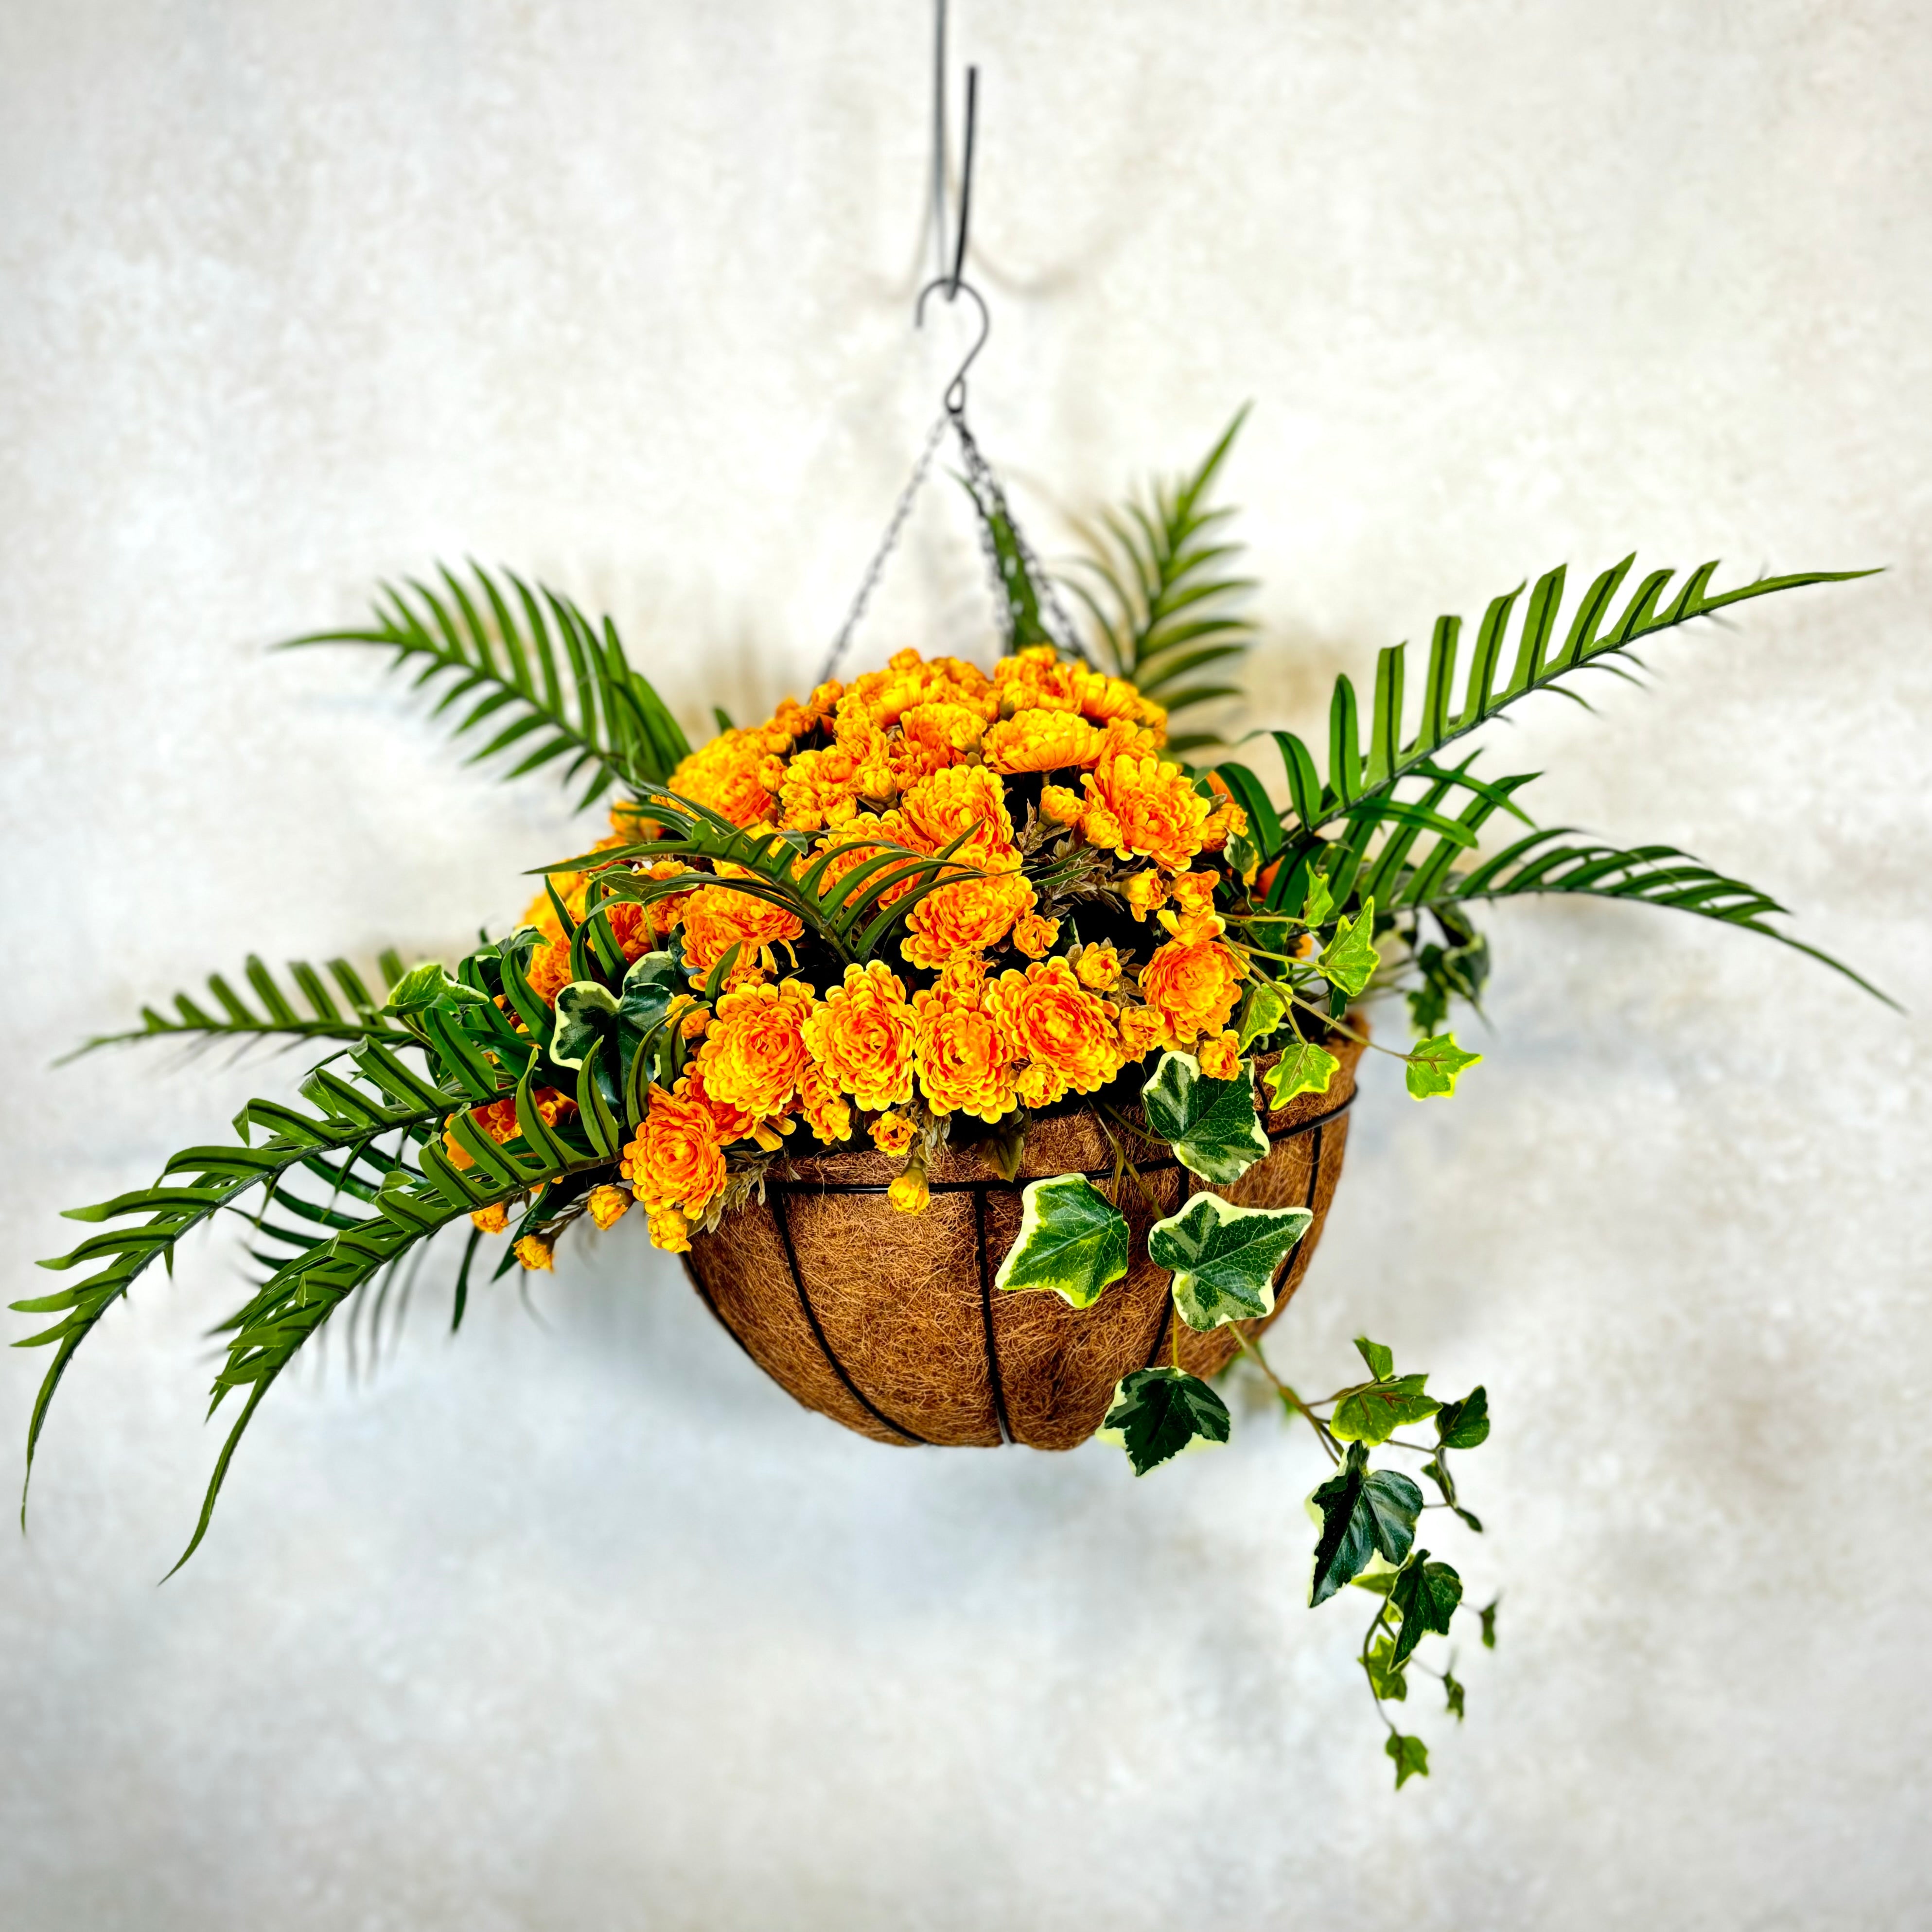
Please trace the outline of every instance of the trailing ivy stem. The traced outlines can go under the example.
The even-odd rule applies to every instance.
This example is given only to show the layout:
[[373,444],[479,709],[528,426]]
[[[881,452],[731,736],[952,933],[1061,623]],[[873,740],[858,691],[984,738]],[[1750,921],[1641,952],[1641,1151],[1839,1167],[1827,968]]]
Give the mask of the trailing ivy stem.
[[1322,1421],[1299,1395],[1274,1372],[1257,1342],[1244,1332],[1240,1323],[1230,1323],[1228,1327],[1242,1350],[1256,1364],[1273,1385],[1282,1400],[1306,1418],[1331,1462],[1339,1462],[1341,1458]]

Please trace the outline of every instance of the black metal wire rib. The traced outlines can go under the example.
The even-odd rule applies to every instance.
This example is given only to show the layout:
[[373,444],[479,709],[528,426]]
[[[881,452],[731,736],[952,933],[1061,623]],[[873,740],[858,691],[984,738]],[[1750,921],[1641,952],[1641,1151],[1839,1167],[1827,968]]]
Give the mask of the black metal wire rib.
[[774,1217],[778,1225],[788,1264],[802,1310],[827,1363],[848,1393],[878,1423],[910,1442],[930,1446],[929,1440],[886,1415],[860,1389],[830,1344],[805,1286],[802,1270],[799,1268],[787,1211],[787,1190],[776,1189]]
[[993,1310],[992,1275],[987,1238],[985,1192],[982,1191],[975,1193],[975,1226],[984,1336],[988,1372],[1002,1444],[1010,1444],[1016,1442],[1007,1414],[998,1352]]
[[[769,1182],[770,1192],[838,1195],[882,1195],[890,1192],[890,1184],[824,1182],[794,1180]],[[1357,1096],[1353,1095],[1328,1113],[1270,1136],[1271,1146],[1279,1146],[1312,1132],[1318,1137],[1322,1130],[1352,1109]],[[1015,1184],[998,1179],[928,1182],[929,1193],[969,1192],[980,1194],[994,1189],[1005,1189]],[[1138,1167],[1143,1177],[1172,1172],[1190,1172],[1178,1162],[1168,1162]],[[1090,1170],[1070,1170],[1091,1180],[1112,1180],[1114,1169],[1110,1166]]]

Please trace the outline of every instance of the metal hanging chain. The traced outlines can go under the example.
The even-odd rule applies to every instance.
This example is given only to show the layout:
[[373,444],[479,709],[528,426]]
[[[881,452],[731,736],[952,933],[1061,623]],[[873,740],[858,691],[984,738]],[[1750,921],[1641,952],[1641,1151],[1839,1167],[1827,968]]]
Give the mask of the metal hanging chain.
[[944,434],[950,424],[958,438],[969,485],[980,514],[981,536],[993,582],[996,611],[1010,646],[1016,641],[1011,589],[994,534],[994,518],[1004,522],[1040,604],[1042,628],[1059,647],[1084,658],[1078,635],[1048,576],[1015,520],[1006,494],[966,423],[967,374],[990,335],[991,316],[982,296],[963,275],[968,238],[976,127],[976,68],[968,67],[966,79],[964,145],[958,226],[949,266],[945,219],[946,132],[945,98],[946,0],[938,0],[934,78],[933,214],[938,274],[921,290],[915,305],[915,326],[922,327],[926,302],[937,292],[950,304],[964,293],[980,311],[980,332],[946,388],[944,410],[931,428],[880,542],[819,673],[820,684],[832,678],[903,529]]
[[816,682],[823,685],[832,676],[878,583],[924,481],[940,442],[952,418],[949,410],[943,410],[928,431],[916,463],[900,496],[880,544],[858,589],[854,601],[829,651]]

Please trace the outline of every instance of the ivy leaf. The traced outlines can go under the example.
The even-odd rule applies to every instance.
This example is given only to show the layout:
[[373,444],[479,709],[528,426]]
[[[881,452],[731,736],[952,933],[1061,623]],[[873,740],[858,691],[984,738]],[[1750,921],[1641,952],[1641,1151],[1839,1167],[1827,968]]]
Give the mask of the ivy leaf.
[[1372,1375],[1378,1382],[1385,1381],[1392,1376],[1394,1370],[1393,1352],[1388,1346],[1374,1342],[1362,1335],[1354,1339],[1354,1345],[1363,1358]]
[[1397,1471],[1368,1469],[1364,1447],[1352,1443],[1344,1466],[1311,1494],[1309,1505],[1322,1526],[1316,1550],[1310,1604],[1316,1607],[1359,1576],[1378,1553],[1391,1564],[1402,1564],[1409,1554],[1424,1498],[1419,1486]]
[[1310,875],[1307,897],[1301,915],[1301,924],[1311,929],[1319,927],[1325,922],[1335,904],[1327,874],[1318,872]]
[[1340,1061],[1320,1046],[1299,1040],[1294,1046],[1284,1051],[1266,1076],[1274,1106],[1279,1108],[1302,1092],[1325,1094]]
[[1443,1678],[1447,1707],[1460,1724],[1465,1718],[1465,1687],[1454,1678],[1452,1670],[1445,1668]]
[[1384,1745],[1385,1754],[1394,1762],[1396,1770],[1396,1787],[1398,1790],[1410,1776],[1428,1775],[1428,1755],[1426,1746],[1420,1738],[1392,1732]]
[[1220,1396],[1207,1383],[1177,1368],[1165,1367],[1136,1371],[1120,1382],[1097,1436],[1125,1449],[1137,1478],[1185,1451],[1225,1445],[1232,1431],[1231,1414]]
[[1490,1424],[1487,1414],[1486,1388],[1479,1384],[1465,1399],[1443,1404],[1436,1414],[1436,1428],[1439,1442],[1444,1448],[1471,1449],[1480,1445],[1489,1436]]
[[1390,1606],[1401,1617],[1401,1628],[1395,1648],[1395,1662],[1404,1664],[1426,1633],[1447,1634],[1463,1592],[1459,1574],[1448,1564],[1429,1560],[1426,1550],[1416,1551],[1396,1579],[1389,1595]]
[[1338,1403],[1329,1426],[1330,1432],[1340,1440],[1363,1442],[1372,1446],[1384,1442],[1399,1426],[1426,1419],[1437,1412],[1440,1404],[1422,1392],[1427,1378],[1425,1372],[1385,1378],[1351,1390]]
[[1418,1041],[1408,1058],[1405,1081],[1410,1096],[1417,1100],[1454,1095],[1460,1072],[1483,1060],[1483,1054],[1465,1052],[1458,1046],[1451,1032]]
[[1264,1038],[1276,1030],[1288,1012],[1288,1001],[1274,981],[1256,980],[1244,1006],[1238,1033],[1238,1048],[1244,1053],[1256,1040]]
[[674,956],[667,950],[644,953],[626,973],[617,1010],[622,1019],[642,1032],[648,1032],[664,1015],[676,993],[682,990],[682,974]]
[[1364,1661],[1374,1696],[1380,1701],[1406,1701],[1407,1691],[1405,1668],[1394,1662],[1394,1640],[1386,1635],[1378,1639]]
[[1174,1304],[1190,1328],[1204,1331],[1228,1322],[1266,1316],[1275,1306],[1275,1279],[1282,1263],[1305,1232],[1314,1217],[1308,1210],[1253,1208],[1236,1206],[1211,1193],[1194,1196],[1179,1214],[1154,1223],[1148,1236],[1149,1256],[1155,1264],[1172,1271]]
[[1022,1192],[1022,1220],[1015,1240],[994,1277],[995,1287],[1009,1292],[1052,1292],[1072,1308],[1090,1307],[1108,1285],[1127,1273],[1130,1242],[1129,1226],[1122,1214],[1083,1174],[1058,1175],[1030,1183]]
[[1379,964],[1379,955],[1373,944],[1375,902],[1372,898],[1366,900],[1354,920],[1344,919],[1338,923],[1335,936],[1316,959],[1317,970],[1332,986],[1352,999],[1360,996]]
[[548,1050],[550,1058],[561,1067],[580,1068],[587,1054],[615,1022],[620,1010],[618,1000],[602,985],[590,980],[569,982],[559,992],[555,1004],[555,1028]]
[[1177,1158],[1191,1171],[1215,1184],[1231,1184],[1270,1151],[1270,1144],[1257,1115],[1251,1066],[1243,1061],[1232,1080],[1204,1078],[1196,1057],[1172,1049],[1165,1053],[1142,1095],[1146,1117],[1154,1134],[1172,1144]]
[[1444,1503],[1475,1533],[1484,1533],[1480,1520],[1471,1511],[1460,1504],[1454,1480],[1444,1461],[1432,1458],[1422,1466],[1420,1473],[1436,1485],[1442,1495]]
[[1496,1618],[1500,1600],[1498,1597],[1478,1612],[1481,1628],[1481,1641],[1485,1648],[1492,1649],[1496,1648]]
[[427,962],[412,968],[395,983],[382,1011],[387,1014],[401,1016],[419,1013],[439,1005],[489,1004],[487,996],[454,978],[440,962]]

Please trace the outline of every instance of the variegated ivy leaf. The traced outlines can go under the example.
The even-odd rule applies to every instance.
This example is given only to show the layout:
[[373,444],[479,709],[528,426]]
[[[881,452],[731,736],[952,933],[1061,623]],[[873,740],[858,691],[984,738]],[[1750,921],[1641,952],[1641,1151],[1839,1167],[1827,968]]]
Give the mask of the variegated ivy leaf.
[[1314,1217],[1307,1209],[1245,1208],[1210,1193],[1192,1196],[1179,1214],[1155,1223],[1148,1234],[1148,1252],[1154,1263],[1173,1272],[1172,1291],[1178,1310],[1191,1328],[1205,1331],[1228,1322],[1265,1317],[1275,1306],[1275,1278],[1282,1263],[1305,1232]]
[[1216,1392],[1205,1382],[1174,1366],[1134,1371],[1119,1383],[1097,1436],[1125,1449],[1138,1478],[1181,1453],[1225,1445],[1232,1431],[1229,1411]]
[[1460,1072],[1480,1062],[1484,1056],[1460,1049],[1452,1032],[1421,1040],[1410,1051],[1405,1078],[1410,1096],[1418,1100],[1454,1094]]
[[[1307,1502],[1310,1511],[1320,1526],[1311,1581],[1310,1606],[1317,1606],[1362,1574],[1378,1556],[1390,1564],[1400,1564],[1409,1555],[1424,1500],[1423,1492],[1410,1478],[1399,1472],[1369,1468],[1364,1447],[1352,1443],[1342,1467],[1312,1492]],[[1365,1585],[1385,1594],[1390,1586],[1378,1578],[1367,1580]]]
[[1171,1049],[1166,1052],[1142,1094],[1145,1115],[1154,1134],[1172,1144],[1177,1159],[1192,1172],[1216,1184],[1230,1184],[1270,1152],[1270,1144],[1257,1116],[1251,1065],[1243,1061],[1232,1080],[1205,1078],[1195,1056]]
[[682,989],[683,976],[674,956],[668,951],[646,952],[631,965],[626,975],[617,1010],[624,1021],[646,1032],[664,1016],[673,998]]
[[453,977],[440,962],[425,962],[408,971],[392,987],[383,1012],[400,1016],[419,1013],[437,1005],[489,1004],[487,996]]
[[1301,1093],[1325,1094],[1340,1064],[1339,1058],[1318,1046],[1299,1040],[1286,1049],[1264,1077],[1269,1086],[1274,1107],[1280,1107]]
[[1238,1048],[1244,1053],[1256,1040],[1264,1038],[1276,1030],[1288,1012],[1288,1000],[1274,982],[1258,979],[1254,982],[1244,1008],[1238,1032]]
[[1322,976],[1351,998],[1360,996],[1379,964],[1379,956],[1372,943],[1375,908],[1372,898],[1365,901],[1356,919],[1339,921],[1335,936],[1318,957],[1316,966]]
[[1130,1231],[1120,1212],[1082,1174],[1066,1174],[1031,1182],[1022,1192],[1022,1222],[1012,1246],[995,1276],[994,1286],[1003,1292],[1053,1292],[1076,1310],[1090,1307],[1110,1283],[1126,1274],[1129,1263]]
[[1361,1442],[1372,1446],[1387,1441],[1399,1426],[1426,1420],[1436,1413],[1442,1405],[1422,1392],[1428,1376],[1424,1373],[1388,1377],[1350,1390],[1337,1404],[1330,1424],[1330,1432],[1340,1440]]
[[584,981],[568,983],[558,993],[555,1004],[555,1028],[548,1049],[549,1056],[559,1066],[580,1068],[593,1046],[615,1022],[620,1002],[609,991],[596,982]]

